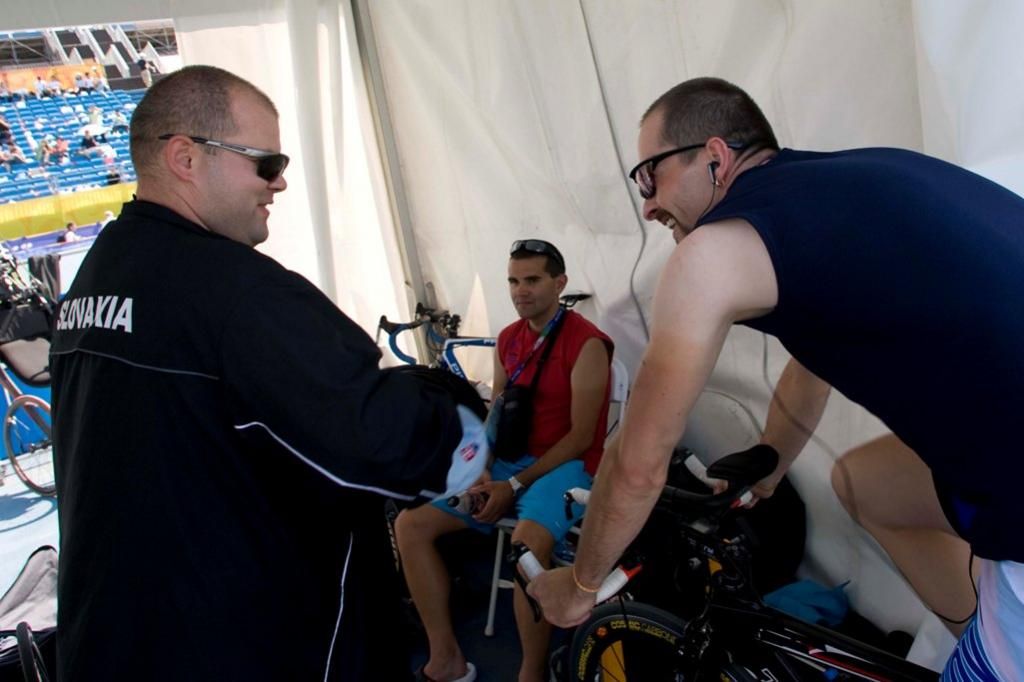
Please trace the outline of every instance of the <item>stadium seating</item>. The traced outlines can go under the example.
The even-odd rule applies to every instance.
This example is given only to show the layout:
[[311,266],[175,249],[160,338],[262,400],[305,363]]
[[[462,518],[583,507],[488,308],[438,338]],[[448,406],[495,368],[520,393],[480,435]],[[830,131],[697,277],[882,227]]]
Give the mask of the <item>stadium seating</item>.
[[[96,105],[104,112],[104,125],[109,126],[109,113],[119,109],[130,119],[132,111],[144,94],[145,90],[120,90],[103,93],[92,93],[22,101],[0,104],[0,114],[11,124],[16,142],[28,158],[28,163],[12,162],[10,171],[0,165],[0,204],[98,188],[114,182],[109,173],[113,170],[120,174],[119,182],[133,182],[136,178],[130,159],[127,133],[106,133],[106,142],[111,149],[106,156],[98,154],[86,156],[77,153],[82,136],[79,130],[88,123],[89,108]],[[52,160],[43,167],[37,162],[35,151],[38,143],[48,135],[63,136],[69,143],[68,161],[61,163]]]

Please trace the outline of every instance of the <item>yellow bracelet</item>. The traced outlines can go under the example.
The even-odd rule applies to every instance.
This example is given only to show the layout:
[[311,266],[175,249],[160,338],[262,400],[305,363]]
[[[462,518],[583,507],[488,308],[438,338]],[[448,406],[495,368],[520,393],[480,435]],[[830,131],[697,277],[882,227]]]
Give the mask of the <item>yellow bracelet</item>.
[[583,592],[589,594],[595,594],[599,591],[600,587],[596,588],[590,588],[582,584],[578,578],[576,572],[576,567],[574,563],[572,566],[572,576],[575,584],[578,589]]

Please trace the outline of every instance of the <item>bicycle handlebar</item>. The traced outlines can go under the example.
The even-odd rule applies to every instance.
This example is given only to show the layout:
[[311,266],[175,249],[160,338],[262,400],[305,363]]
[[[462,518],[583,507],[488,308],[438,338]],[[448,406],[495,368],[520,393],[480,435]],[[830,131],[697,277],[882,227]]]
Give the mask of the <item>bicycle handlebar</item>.
[[701,509],[707,511],[719,510],[725,507],[734,508],[748,504],[753,498],[753,494],[748,486],[728,490],[724,493],[714,494],[697,493],[677,487],[666,485],[663,489],[656,504],[659,508],[677,512],[680,506],[687,507],[694,510]]
[[[679,511],[679,507],[685,507],[695,512],[719,510],[725,507],[733,508],[747,504],[754,498],[750,487],[775,470],[778,460],[778,453],[770,446],[761,443],[747,450],[729,455],[717,461],[710,467],[705,467],[695,454],[689,455],[684,463],[689,471],[705,485],[712,488],[712,479],[724,480],[730,486],[722,493],[700,493],[665,484],[655,505],[666,511]],[[572,519],[571,506],[573,502],[585,506],[589,503],[590,491],[580,488],[571,488],[562,495],[566,505],[566,519]]]
[[[446,310],[440,310],[424,306],[422,303],[417,303],[414,314],[415,319],[409,322],[391,322],[384,314],[379,318],[375,343],[380,343],[380,331],[387,333],[389,347],[396,357],[406,364],[417,364],[417,359],[403,352],[398,348],[396,338],[400,333],[418,328],[426,324],[426,335],[427,347],[432,355],[440,355],[442,348],[447,341],[463,338],[459,336],[459,328],[461,324],[461,317]],[[580,301],[590,298],[592,294],[582,293],[574,293],[560,297],[561,304],[566,308],[570,308]]]
[[[688,457],[685,463],[690,472],[711,489],[711,479],[723,480],[730,485],[723,493],[697,493],[669,485],[664,485],[655,506],[670,512],[679,512],[679,506],[700,513],[734,508],[747,504],[753,499],[752,486],[776,469],[778,462],[778,453],[770,445],[760,444],[744,451],[728,455],[706,468],[693,453]],[[596,595],[596,604],[615,596],[640,569],[640,565],[630,570],[619,564],[603,581]],[[591,491],[580,488],[571,488],[564,493],[567,520],[572,518],[571,503],[587,506]],[[520,555],[519,563],[528,579],[532,579],[543,570],[536,558],[528,550]]]
[[414,329],[424,324],[427,320],[416,320],[408,323],[396,322],[392,322],[387,319],[385,315],[381,315],[378,324],[378,329],[390,335],[409,329]]
[[569,294],[566,294],[560,297],[561,304],[566,308],[572,308],[581,301],[590,299],[592,295],[588,293],[573,293]]
[[[447,338],[458,338],[458,328],[461,322],[460,316],[451,314],[447,311],[441,311],[424,307],[421,303],[417,303],[415,314],[416,318],[409,322],[392,322],[383,315],[378,320],[376,342],[379,343],[380,332],[384,331],[388,336],[388,346],[398,359],[407,364],[417,364],[418,360],[400,350],[397,345],[397,336],[402,332],[412,330],[427,324],[427,342],[435,344],[443,344]],[[440,332],[434,328],[438,325],[442,327]]]
[[390,322],[383,314],[378,321],[378,337],[377,341],[379,341],[379,331],[384,330],[388,335],[388,345],[391,350],[402,362],[412,365],[417,364],[417,359],[403,352],[397,345],[397,337],[400,332],[418,327],[425,323],[425,320],[418,320],[407,323],[400,323]]
[[[625,568],[619,565],[605,578],[595,594],[595,603],[599,604],[613,597],[643,568],[639,565],[631,568]],[[521,544],[516,546],[516,550],[519,555],[517,562],[525,575],[528,583],[545,570],[535,556],[526,546]]]
[[664,487],[657,503],[660,508],[675,511],[681,506],[696,511],[718,510],[724,507],[732,508],[747,504],[753,499],[751,487],[774,471],[778,464],[779,454],[771,445],[759,444],[746,450],[728,455],[706,468],[693,453],[685,461],[686,468],[705,485],[711,488],[711,479],[723,480],[729,485],[723,493],[699,493],[668,485]]
[[[413,320],[408,322],[392,322],[383,315],[378,320],[378,332],[383,331],[388,334],[392,335],[417,328],[428,323],[432,325],[439,324],[444,328],[444,337],[453,338],[457,336],[461,319],[460,315],[454,315],[445,310],[438,310],[426,307],[417,302]],[[431,329],[435,337],[441,336]]]
[[417,318],[423,322],[427,322],[436,323],[440,322],[444,323],[451,319],[460,319],[458,315],[452,315],[446,310],[439,310],[426,307],[421,303],[417,303],[415,314]]

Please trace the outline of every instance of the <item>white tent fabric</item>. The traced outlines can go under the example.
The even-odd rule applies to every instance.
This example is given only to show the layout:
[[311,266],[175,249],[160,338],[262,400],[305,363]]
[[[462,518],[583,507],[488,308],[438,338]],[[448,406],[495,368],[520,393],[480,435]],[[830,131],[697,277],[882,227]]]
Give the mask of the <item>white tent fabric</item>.
[[[493,335],[514,316],[503,284],[508,245],[515,237],[538,236],[557,242],[567,256],[571,288],[595,294],[579,308],[613,335],[621,357],[634,373],[645,342],[645,319],[658,273],[672,246],[666,230],[642,222],[637,195],[623,175],[636,161],[635,138],[639,118],[652,99],[681,80],[700,75],[722,76],[746,88],[762,106],[785,146],[814,149],[888,145],[921,150],[970,168],[1024,193],[1024,70],[1019,68],[1024,7],[1010,0],[932,3],[907,0],[677,0],[546,2],[542,0],[372,0],[198,0],[60,0],[12,4],[0,19],[0,30],[172,17],[175,21],[185,63],[211,63],[229,68],[263,88],[280,107],[283,143],[295,160],[287,175],[291,187],[275,204],[267,251],[318,284],[370,332],[380,314],[406,319],[425,281],[440,304],[468,317],[463,331]],[[840,509],[827,483],[833,457],[885,429],[861,408],[834,395],[814,443],[794,467],[794,479],[811,512],[806,573],[832,585],[848,579],[855,607],[884,628],[941,631],[878,548]],[[713,457],[753,442],[786,355],[775,341],[738,328],[727,342],[708,391],[688,429],[687,442]],[[917,644],[917,658],[938,666],[953,641]],[[357,47],[356,16],[373,25]],[[364,76],[378,71],[381,92]]]
[[[1016,128],[1015,107],[994,107],[992,126],[959,128],[961,117],[984,116],[966,95],[976,74],[943,39],[951,32],[968,54],[986,49],[985,29],[976,22],[977,35],[962,35],[963,13],[902,3],[710,3],[706,2],[444,3],[386,0],[373,3],[373,19],[425,280],[434,281],[449,307],[463,310],[473,285],[483,282],[486,325],[493,333],[511,319],[501,276],[511,238],[540,236],[561,245],[569,262],[570,286],[595,293],[595,305],[586,311],[616,338],[619,354],[633,370],[646,340],[629,288],[631,269],[639,258],[635,284],[641,309],[647,310],[655,278],[672,245],[663,229],[642,224],[635,192],[623,176],[635,161],[635,136],[640,115],[654,98],[679,81],[698,75],[717,75],[741,84],[760,102],[785,146],[824,149],[887,145],[927,151],[981,171],[1012,170],[1022,142],[999,134]],[[807,573],[833,585],[850,579],[848,591],[858,609],[883,627],[935,633],[935,638],[920,645],[919,660],[937,667],[953,641],[926,612],[877,546],[839,507],[828,482],[835,456],[885,430],[875,418],[836,395],[819,430],[823,445],[811,443],[793,473],[810,511]],[[771,387],[787,358],[778,345],[754,333],[737,328],[722,355],[708,393],[683,440],[714,457],[753,441],[741,406],[763,424]],[[961,135],[980,138],[970,157],[957,153]],[[1022,178],[1003,175],[995,178],[1018,189]],[[980,155],[992,135],[1010,146],[987,145],[992,155]],[[762,381],[762,358],[769,368]]]

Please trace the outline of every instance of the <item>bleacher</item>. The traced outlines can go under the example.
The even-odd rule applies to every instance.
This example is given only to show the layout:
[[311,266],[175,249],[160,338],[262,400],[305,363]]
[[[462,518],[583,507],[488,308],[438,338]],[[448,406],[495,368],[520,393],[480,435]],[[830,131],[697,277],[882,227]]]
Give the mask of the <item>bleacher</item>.
[[[136,178],[129,155],[129,138],[127,132],[105,132],[106,141],[100,140],[100,144],[110,145],[103,153],[84,155],[78,154],[82,137],[81,129],[89,123],[89,109],[95,105],[103,111],[103,126],[109,128],[111,124],[109,114],[118,109],[129,119],[145,91],[141,90],[116,90],[104,93],[95,92],[40,99],[31,98],[21,101],[0,104],[0,113],[12,126],[15,141],[28,159],[28,163],[12,162],[10,171],[0,164],[0,204],[66,193],[90,190],[112,184],[111,171],[117,170],[120,182],[134,182]],[[66,162],[52,159],[44,166],[36,160],[36,146],[48,135],[64,137],[70,143]]]

